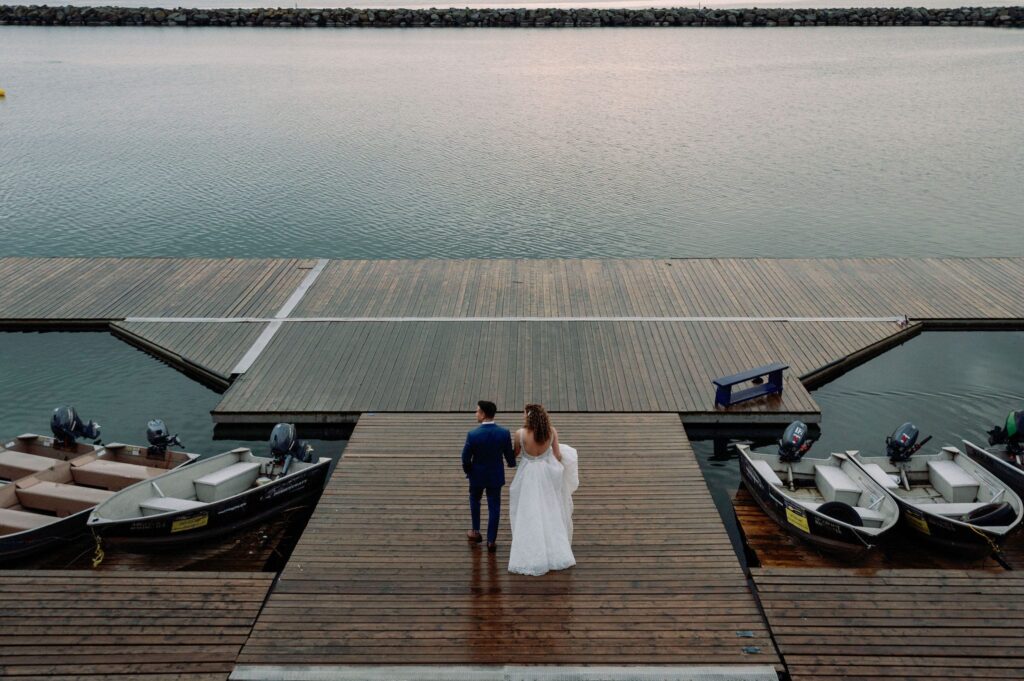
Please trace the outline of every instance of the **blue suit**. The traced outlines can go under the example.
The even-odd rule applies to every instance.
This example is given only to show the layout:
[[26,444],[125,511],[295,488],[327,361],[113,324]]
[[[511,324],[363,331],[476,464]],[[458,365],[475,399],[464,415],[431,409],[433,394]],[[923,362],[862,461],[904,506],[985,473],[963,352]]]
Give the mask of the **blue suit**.
[[486,490],[488,505],[488,521],[487,542],[495,543],[500,515],[500,503],[501,488],[505,483],[504,463],[515,468],[515,460],[510,431],[493,423],[484,423],[468,433],[462,454],[462,466],[469,483],[470,508],[473,530],[479,532],[480,526],[480,503],[482,495]]

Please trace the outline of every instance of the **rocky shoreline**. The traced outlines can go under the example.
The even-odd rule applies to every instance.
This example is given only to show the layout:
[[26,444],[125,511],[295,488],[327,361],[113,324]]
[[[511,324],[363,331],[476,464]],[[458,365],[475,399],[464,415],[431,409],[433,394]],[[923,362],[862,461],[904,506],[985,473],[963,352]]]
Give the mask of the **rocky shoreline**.
[[908,8],[786,9],[696,9],[689,8],[643,9],[308,9],[297,8],[257,9],[184,9],[97,7],[0,6],[0,25],[147,26],[358,27],[392,28],[427,27],[663,27],[888,26],[979,26],[1024,28],[1024,7],[999,7],[943,9]]

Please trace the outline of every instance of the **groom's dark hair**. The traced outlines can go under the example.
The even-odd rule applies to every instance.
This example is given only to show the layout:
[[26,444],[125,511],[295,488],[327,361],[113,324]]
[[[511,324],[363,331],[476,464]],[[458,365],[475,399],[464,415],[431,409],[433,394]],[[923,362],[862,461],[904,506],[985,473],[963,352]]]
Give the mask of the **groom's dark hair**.
[[490,401],[484,400],[480,400],[478,403],[479,408],[480,408],[488,419],[493,419],[497,412],[497,408],[496,404]]

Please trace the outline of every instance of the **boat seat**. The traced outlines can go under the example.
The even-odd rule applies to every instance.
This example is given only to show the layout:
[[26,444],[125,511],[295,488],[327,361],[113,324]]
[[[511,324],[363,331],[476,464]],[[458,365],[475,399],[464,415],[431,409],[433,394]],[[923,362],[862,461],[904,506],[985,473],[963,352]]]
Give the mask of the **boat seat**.
[[889,490],[899,488],[899,484],[879,465],[874,463],[864,464],[863,468],[868,475],[885,489]]
[[851,478],[837,466],[815,465],[815,482],[826,501],[836,501],[855,506],[864,490]]
[[751,463],[754,468],[769,484],[777,486],[782,486],[782,481],[771,467],[768,462],[761,460],[751,460]]
[[174,497],[154,497],[143,500],[139,505],[143,515],[146,516],[178,511],[186,511],[191,510],[205,506],[203,503],[196,501]]
[[870,509],[865,507],[855,506],[854,508],[866,527],[881,527],[885,522],[887,516],[878,510]]
[[948,503],[965,503],[974,502],[977,498],[980,482],[961,467],[952,461],[928,461],[929,479],[931,486],[944,497]]
[[34,474],[54,467],[57,461],[51,458],[4,449],[0,449],[0,477],[10,480],[14,480]]
[[128,463],[99,459],[95,459],[79,465],[72,462],[72,476],[76,483],[118,491],[128,486],[166,473],[164,469]]
[[225,499],[240,493],[250,488],[257,479],[261,465],[259,462],[239,462],[198,478],[194,482],[198,500],[208,503]]
[[0,509],[0,534],[9,534],[37,528],[56,521],[53,517],[22,511],[4,508],[6,509]]
[[926,510],[932,513],[944,516],[957,517],[962,516],[989,504],[986,502],[976,502],[974,503],[949,503],[919,504],[919,508]]
[[61,517],[73,514],[91,508],[113,496],[114,492],[49,481],[38,481],[31,485],[17,489],[18,503],[27,508],[49,511]]

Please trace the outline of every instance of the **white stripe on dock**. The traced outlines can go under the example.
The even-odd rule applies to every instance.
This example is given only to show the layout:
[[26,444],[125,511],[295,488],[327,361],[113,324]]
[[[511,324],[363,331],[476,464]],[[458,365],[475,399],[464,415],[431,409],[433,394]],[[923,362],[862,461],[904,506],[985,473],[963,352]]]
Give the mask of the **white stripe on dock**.
[[[273,319],[263,321],[269,322],[264,330],[232,370],[232,375],[240,375],[249,369],[269,344],[281,326],[282,321],[293,311],[328,264],[328,259],[319,259],[314,267],[304,278],[282,307],[278,311]],[[223,319],[201,320],[202,321],[219,322]]]
[[909,323],[913,321],[904,316],[870,317],[769,317],[747,316],[530,316],[429,316],[389,317],[292,317],[284,318],[277,316],[273,318],[243,317],[129,317],[123,321],[134,323],[279,323],[332,322],[346,323],[377,322],[399,323],[410,322],[443,322],[448,323],[471,322],[732,322],[795,322]]

